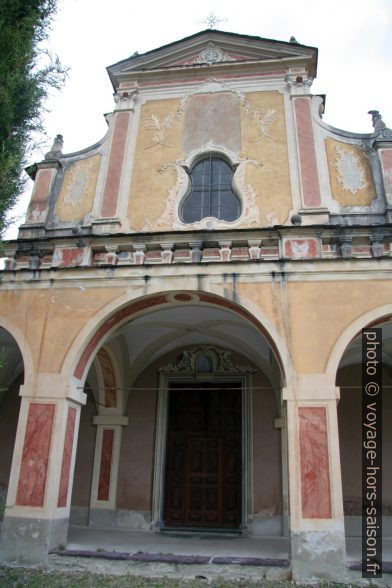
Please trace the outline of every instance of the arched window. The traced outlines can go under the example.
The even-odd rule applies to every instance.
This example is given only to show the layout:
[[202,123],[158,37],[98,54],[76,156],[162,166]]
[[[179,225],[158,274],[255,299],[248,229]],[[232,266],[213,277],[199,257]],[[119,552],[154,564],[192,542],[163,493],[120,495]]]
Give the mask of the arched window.
[[233,170],[227,162],[216,156],[211,154],[197,163],[190,172],[191,186],[189,194],[185,197],[180,214],[184,223],[193,223],[201,220],[207,217],[213,217],[217,219],[230,222],[238,219],[241,213],[241,205],[239,199],[234,193],[231,186],[233,174]]

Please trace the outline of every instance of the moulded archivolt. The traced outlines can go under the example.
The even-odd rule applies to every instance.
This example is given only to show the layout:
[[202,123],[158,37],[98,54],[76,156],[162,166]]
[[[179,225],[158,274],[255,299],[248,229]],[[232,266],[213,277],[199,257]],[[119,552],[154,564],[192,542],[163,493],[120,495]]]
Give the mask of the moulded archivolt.
[[[260,168],[263,164],[253,159],[240,158],[234,153],[222,146],[209,142],[197,150],[191,152],[185,160],[178,160],[174,163],[170,162],[164,164],[159,173],[164,173],[169,169],[175,169],[177,173],[177,179],[175,184],[169,191],[166,208],[162,216],[153,224],[147,218],[142,230],[151,230],[168,225],[177,230],[190,229],[194,230],[201,229],[213,230],[217,229],[234,228],[240,225],[255,226],[260,224],[259,211],[256,201],[256,193],[252,186],[246,182],[246,165],[253,165]],[[190,183],[190,178],[186,170],[191,168],[197,159],[201,159],[211,153],[222,155],[228,159],[232,167],[236,168],[233,177],[233,187],[241,202],[241,215],[237,220],[229,222],[212,217],[206,217],[194,223],[183,223],[180,219],[180,206],[189,189]]]

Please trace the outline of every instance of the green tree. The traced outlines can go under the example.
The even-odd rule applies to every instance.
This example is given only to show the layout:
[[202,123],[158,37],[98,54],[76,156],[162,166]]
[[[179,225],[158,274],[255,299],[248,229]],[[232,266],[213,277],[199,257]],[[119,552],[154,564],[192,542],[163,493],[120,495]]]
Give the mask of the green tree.
[[25,186],[27,178],[23,172],[27,157],[36,142],[38,133],[42,131],[42,118],[45,100],[51,88],[61,88],[67,71],[60,63],[57,57],[53,57],[42,45],[48,35],[49,28],[57,7],[57,0],[0,0],[0,237],[7,225],[6,214],[15,203]]

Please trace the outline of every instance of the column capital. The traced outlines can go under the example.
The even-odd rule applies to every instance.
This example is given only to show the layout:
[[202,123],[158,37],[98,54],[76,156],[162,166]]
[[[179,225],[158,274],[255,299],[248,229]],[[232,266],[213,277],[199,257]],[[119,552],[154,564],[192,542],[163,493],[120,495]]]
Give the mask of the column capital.
[[325,374],[310,373],[308,374],[298,374],[295,383],[291,386],[283,388],[283,399],[289,401],[295,401],[299,403],[304,404],[339,400],[340,396],[340,388],[330,381],[330,378]]
[[93,417],[93,424],[103,426],[129,426],[129,418],[125,416],[117,415],[97,415]]
[[62,399],[72,401],[80,405],[86,405],[87,396],[79,387],[80,382],[74,378],[68,378],[62,374],[42,373],[38,373],[33,380],[20,386],[20,396],[32,399],[43,399],[53,401]]

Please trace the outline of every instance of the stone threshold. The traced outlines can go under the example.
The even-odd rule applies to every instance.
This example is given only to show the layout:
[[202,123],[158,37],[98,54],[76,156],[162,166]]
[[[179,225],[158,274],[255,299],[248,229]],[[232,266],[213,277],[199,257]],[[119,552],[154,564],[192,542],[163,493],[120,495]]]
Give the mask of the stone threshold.
[[129,561],[151,563],[190,564],[210,564],[252,566],[279,567],[288,568],[291,562],[287,559],[263,558],[259,557],[233,556],[217,556],[166,554],[155,554],[143,552],[137,552],[133,553],[98,550],[97,551],[83,550],[64,549],[50,551],[51,555],[92,558],[100,559]]

